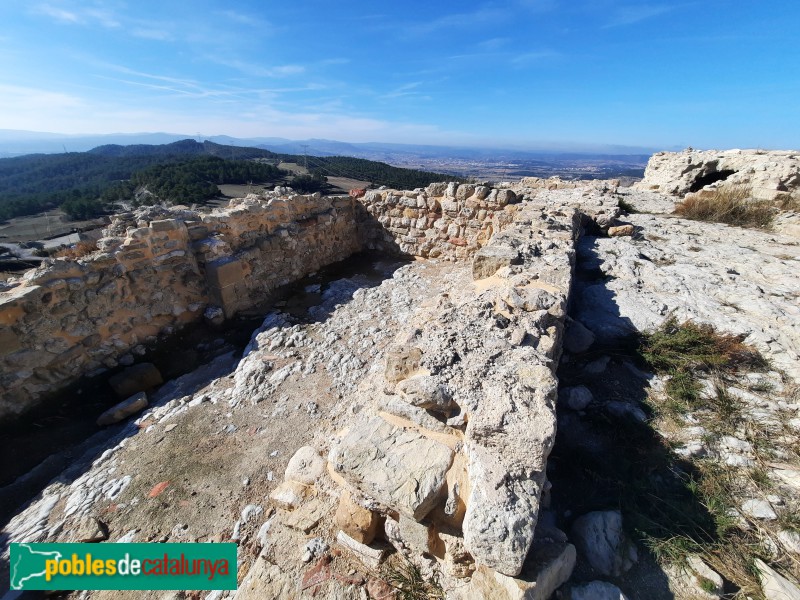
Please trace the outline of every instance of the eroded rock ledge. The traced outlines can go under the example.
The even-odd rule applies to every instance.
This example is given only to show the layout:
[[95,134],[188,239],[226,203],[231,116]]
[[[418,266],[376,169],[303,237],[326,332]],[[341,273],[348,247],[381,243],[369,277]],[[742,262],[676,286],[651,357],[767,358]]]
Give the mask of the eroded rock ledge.
[[681,152],[658,152],[650,158],[642,181],[635,185],[639,189],[682,197],[691,192],[698,192],[708,185],[716,184],[723,187],[742,185],[750,188],[754,198],[764,200],[774,200],[800,189],[800,154],[796,151],[732,150],[719,151],[715,150],[700,151],[689,148]]

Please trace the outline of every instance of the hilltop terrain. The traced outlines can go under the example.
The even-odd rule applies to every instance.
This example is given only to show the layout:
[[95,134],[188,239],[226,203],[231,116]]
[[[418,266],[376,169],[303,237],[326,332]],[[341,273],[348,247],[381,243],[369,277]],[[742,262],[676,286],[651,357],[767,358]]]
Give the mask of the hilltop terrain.
[[[48,394],[91,375],[124,402],[101,415],[102,430],[74,450],[78,458],[64,468],[51,460],[2,490],[29,505],[12,510],[5,541],[234,541],[240,546],[239,590],[232,594],[175,592],[171,598],[391,598],[397,589],[412,597],[540,599],[796,598],[800,560],[800,374],[798,193],[800,174],[795,153],[691,152],[655,155],[638,185],[531,178],[496,187],[439,182],[412,190],[371,190],[345,197],[297,194],[284,187],[241,198],[207,213],[183,207],[146,207],[116,215],[94,252],[77,260],[55,259],[0,288],[3,390],[0,417],[8,423],[45,402]],[[241,351],[216,334],[183,352],[217,349],[210,362],[164,383],[156,349],[187,324],[204,322],[220,331],[238,315],[256,310],[264,319]],[[321,269],[363,251],[373,252],[369,271],[323,278]],[[95,591],[73,597],[113,597]]]

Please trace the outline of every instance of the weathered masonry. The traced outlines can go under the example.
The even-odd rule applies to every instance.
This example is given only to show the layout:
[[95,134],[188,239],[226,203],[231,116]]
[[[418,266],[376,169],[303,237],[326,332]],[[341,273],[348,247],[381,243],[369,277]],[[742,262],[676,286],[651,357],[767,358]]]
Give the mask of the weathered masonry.
[[0,289],[0,421],[21,413],[50,393],[86,375],[115,367],[124,356],[128,362],[159,335],[200,319],[208,309],[220,308],[227,318],[242,310],[266,304],[275,290],[365,248],[418,256],[456,260],[469,257],[511,222],[516,195],[511,191],[450,183],[411,191],[377,190],[361,198],[269,194],[234,200],[225,208],[205,215],[182,208],[118,216],[99,243],[99,251],[78,260],[53,259]]

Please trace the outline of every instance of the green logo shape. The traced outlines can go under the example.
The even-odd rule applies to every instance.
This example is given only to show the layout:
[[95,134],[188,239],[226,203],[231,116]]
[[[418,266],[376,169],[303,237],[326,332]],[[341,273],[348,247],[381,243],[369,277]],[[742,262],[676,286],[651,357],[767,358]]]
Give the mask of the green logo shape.
[[50,543],[11,543],[10,548],[10,589],[15,590],[235,590],[237,583],[237,544],[195,543],[127,543],[118,544]]

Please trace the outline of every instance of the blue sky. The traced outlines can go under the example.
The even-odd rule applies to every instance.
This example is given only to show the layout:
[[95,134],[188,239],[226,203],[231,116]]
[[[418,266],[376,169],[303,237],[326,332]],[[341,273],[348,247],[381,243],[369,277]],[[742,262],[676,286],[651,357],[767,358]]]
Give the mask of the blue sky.
[[710,0],[678,2],[639,2],[616,0],[515,0],[504,2],[403,1],[389,2],[231,0],[1,0],[0,15],[0,128],[68,133],[165,132],[245,137],[268,136],[413,143],[569,148],[613,144],[653,147],[800,147],[800,2]]

